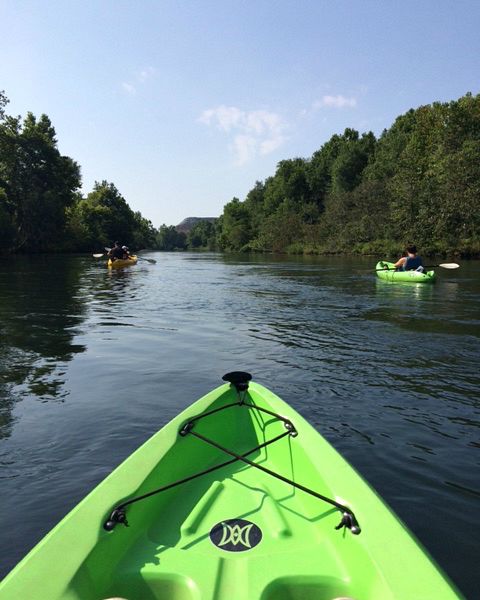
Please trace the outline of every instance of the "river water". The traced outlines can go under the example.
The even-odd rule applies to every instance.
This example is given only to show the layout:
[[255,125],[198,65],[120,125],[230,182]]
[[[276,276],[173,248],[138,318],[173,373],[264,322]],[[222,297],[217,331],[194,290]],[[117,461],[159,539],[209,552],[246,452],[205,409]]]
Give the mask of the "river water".
[[468,598],[478,597],[480,411],[479,407],[480,263],[464,261],[457,271],[438,270],[438,282],[432,286],[386,283],[373,276],[374,259],[224,256],[219,254],[159,253],[146,255],[158,261],[112,272],[94,258],[57,256],[17,257],[0,263],[0,577],[4,574],[97,483],[153,433],[186,406],[221,383],[221,375],[232,370],[246,370],[296,408],[336,447],[379,492]]

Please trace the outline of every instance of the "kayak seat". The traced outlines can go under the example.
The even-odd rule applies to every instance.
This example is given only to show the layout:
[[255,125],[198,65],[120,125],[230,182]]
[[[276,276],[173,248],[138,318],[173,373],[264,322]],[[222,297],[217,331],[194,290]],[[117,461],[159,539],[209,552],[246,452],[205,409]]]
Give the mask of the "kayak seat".
[[347,595],[351,590],[350,586],[341,579],[329,576],[308,576],[303,576],[282,577],[271,582],[263,592],[260,600],[358,600]]
[[192,579],[176,573],[165,573],[159,574],[156,568],[152,568],[145,570],[144,568],[141,576],[133,574],[124,574],[124,577],[119,576],[115,584],[111,588],[110,593],[116,593],[121,595],[108,596],[103,600],[164,600],[200,600],[201,596],[198,588],[196,584]]

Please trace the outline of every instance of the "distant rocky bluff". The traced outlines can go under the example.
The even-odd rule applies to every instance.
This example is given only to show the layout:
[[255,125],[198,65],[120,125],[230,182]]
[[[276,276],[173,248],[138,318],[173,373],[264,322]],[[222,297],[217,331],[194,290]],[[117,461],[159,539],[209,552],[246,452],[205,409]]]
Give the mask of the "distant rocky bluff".
[[207,221],[213,223],[218,219],[215,217],[187,217],[179,224],[175,227],[178,232],[188,233],[196,224],[202,221]]

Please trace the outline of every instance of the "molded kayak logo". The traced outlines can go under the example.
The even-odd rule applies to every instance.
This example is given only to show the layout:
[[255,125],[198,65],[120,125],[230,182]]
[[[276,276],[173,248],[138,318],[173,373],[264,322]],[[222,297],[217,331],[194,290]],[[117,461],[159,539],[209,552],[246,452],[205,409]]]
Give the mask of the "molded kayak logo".
[[220,522],[213,527],[210,532],[210,538],[213,544],[223,550],[231,552],[240,552],[249,550],[258,545],[262,538],[262,532],[257,525],[249,521],[241,519],[231,519]]

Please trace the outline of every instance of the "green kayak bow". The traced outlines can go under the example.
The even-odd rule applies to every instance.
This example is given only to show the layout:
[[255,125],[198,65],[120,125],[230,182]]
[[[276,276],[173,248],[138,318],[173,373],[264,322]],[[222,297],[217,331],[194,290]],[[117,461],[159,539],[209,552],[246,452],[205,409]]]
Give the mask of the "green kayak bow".
[[335,600],[448,600],[461,597],[401,522],[343,458],[301,416],[268,389],[254,382],[247,373],[236,372],[223,376],[227,383],[210,392],[176,417],[134,453],[84,499],[25,557],[0,585],[0,600],[26,599],[65,600],[102,600],[112,598],[131,600]]

